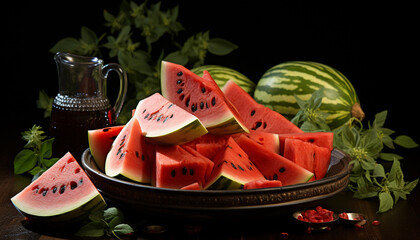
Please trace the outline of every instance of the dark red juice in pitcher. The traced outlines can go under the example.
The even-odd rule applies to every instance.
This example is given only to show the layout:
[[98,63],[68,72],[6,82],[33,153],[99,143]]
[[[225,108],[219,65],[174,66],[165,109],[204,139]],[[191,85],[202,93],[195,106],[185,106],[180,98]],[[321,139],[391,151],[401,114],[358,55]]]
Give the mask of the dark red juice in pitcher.
[[88,130],[101,128],[113,125],[115,124],[115,114],[113,109],[109,102],[103,99],[87,98],[69,98],[58,95],[55,99],[52,108],[50,128],[51,135],[55,138],[54,143],[54,153],[60,156],[64,155],[67,152],[71,152],[75,158],[79,160],[84,150],[89,147],[87,134]]

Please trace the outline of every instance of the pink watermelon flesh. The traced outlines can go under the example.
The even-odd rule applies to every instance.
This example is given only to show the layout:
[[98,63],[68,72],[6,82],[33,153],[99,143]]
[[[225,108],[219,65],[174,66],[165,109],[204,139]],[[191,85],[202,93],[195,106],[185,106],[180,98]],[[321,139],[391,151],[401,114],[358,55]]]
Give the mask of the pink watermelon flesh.
[[261,145],[268,150],[269,150],[275,153],[279,154],[280,150],[280,144],[278,134],[271,133],[258,131],[251,131],[250,133],[236,134],[232,135],[235,141],[237,139],[242,135],[244,135],[249,138],[253,140],[257,143]]
[[314,180],[318,180],[323,178],[327,172],[330,161],[331,155],[331,151],[327,148],[317,146],[309,142],[305,142],[298,139],[286,138],[285,143],[284,157],[292,161],[301,166],[309,171],[314,172],[315,176]]
[[195,145],[195,147],[196,151],[209,159],[213,161],[218,152],[223,148],[223,145],[218,144],[214,143],[199,143]]
[[229,99],[236,108],[246,125],[250,130],[254,130],[273,133],[279,134],[290,133],[303,133],[303,131],[296,126],[279,113],[268,108],[258,103],[246,92],[233,81],[229,80],[223,88],[223,92],[228,100]]
[[243,189],[248,190],[246,189],[251,189],[268,188],[277,187],[281,187],[282,185],[281,181],[277,180],[257,180],[255,181],[249,182],[245,184]]
[[192,148],[194,149],[201,154],[211,160],[213,160],[217,153],[222,149],[226,142],[229,136],[230,135],[217,135],[209,134],[209,133],[195,139],[194,140],[181,145],[183,147],[187,146]]
[[200,156],[195,156],[178,145],[168,146],[162,146],[156,145],[156,187],[179,189],[185,186],[192,184],[196,182],[203,186],[206,180],[206,175],[210,173],[214,165],[212,161]]
[[101,171],[105,172],[105,163],[106,157],[111,148],[112,144],[124,126],[113,126],[100,129],[90,130],[88,132],[88,139],[90,151],[93,157],[95,162]]
[[199,183],[197,182],[190,184],[183,187],[180,189],[187,190],[201,190],[201,187]]
[[121,131],[115,140],[109,153],[108,153],[105,165],[105,173],[112,177],[116,177],[121,176],[137,182],[146,183],[151,183],[151,169],[152,161],[150,158],[150,153],[147,152],[146,147],[145,138],[142,134],[142,131],[139,123],[136,118],[131,118]]
[[234,138],[229,138],[225,145],[223,150],[215,157],[214,162],[215,164],[211,175],[208,179],[205,189],[239,189],[243,188],[244,184],[253,181],[260,180],[264,180],[264,176],[260,172],[250,160],[247,155],[238,145],[233,139]]
[[92,211],[104,208],[106,205],[104,200],[86,174],[71,154],[67,153],[58,161],[46,171],[38,178],[11,199],[16,208],[24,215],[35,220],[50,222],[77,221],[87,215]]
[[264,147],[254,141],[250,139],[245,136],[240,136],[237,140],[238,145],[247,153],[250,159],[256,166],[265,177],[268,180],[280,180],[284,186],[296,184],[301,183],[305,183],[313,177],[313,173],[309,171],[287,159],[277,154],[265,149]]
[[202,78],[192,72],[181,65],[163,61],[162,66],[161,75],[162,95],[169,100],[182,108],[198,117],[210,133],[219,135],[224,134],[229,134],[241,132],[249,132],[240,116],[229,100],[226,99],[223,93],[206,70]]
[[303,141],[312,143],[320,147],[324,147],[329,149],[331,152],[333,149],[333,143],[334,133],[330,132],[307,132],[309,133],[287,134],[279,134],[280,148],[280,154],[283,155],[284,153],[285,139],[287,138],[298,139]]
[[137,106],[134,115],[139,122],[143,132],[149,141],[161,144],[166,144],[170,145],[175,144],[181,144],[190,141],[207,133],[207,131],[198,118],[181,108],[158,93],[156,93],[151,96],[140,101]]

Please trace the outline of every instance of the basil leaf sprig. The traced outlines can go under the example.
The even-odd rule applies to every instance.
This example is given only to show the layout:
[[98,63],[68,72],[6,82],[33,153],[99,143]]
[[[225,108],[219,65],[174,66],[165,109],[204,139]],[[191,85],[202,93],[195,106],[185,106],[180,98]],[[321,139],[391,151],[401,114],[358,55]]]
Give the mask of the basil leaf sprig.
[[[129,81],[129,88],[124,106],[117,121],[123,125],[131,116],[132,109],[136,107],[138,101],[160,90],[160,62],[165,60],[193,68],[203,65],[206,57],[209,53],[223,57],[239,47],[226,39],[216,38],[211,38],[209,31],[198,32],[185,40],[180,32],[185,30],[184,26],[178,21],[179,10],[178,6],[165,10],[161,9],[161,2],[150,4],[147,0],[140,4],[130,1],[122,1],[119,12],[114,14],[104,10],[104,24],[109,31],[99,36],[91,29],[85,26],[81,26],[80,38],[68,37],[61,39],[49,50],[53,53],[60,52],[69,52],[80,55],[97,56],[101,58],[109,57],[105,61],[117,61],[126,70]],[[47,110],[49,105],[38,105]],[[48,116],[48,110],[45,115]]]
[[[411,137],[404,135],[400,135],[393,139],[391,135],[396,133],[392,130],[384,127],[387,114],[386,110],[375,115],[372,125],[369,121],[368,127],[364,127],[361,121],[355,118],[351,118],[348,123],[334,130],[334,146],[349,154],[352,159],[352,170],[350,176],[350,180],[349,189],[354,192],[354,197],[360,199],[376,197],[379,199],[379,207],[378,212],[385,212],[393,208],[400,198],[405,199],[418,183],[419,179],[412,181],[405,181],[399,160],[404,158],[398,154],[387,152],[382,152],[386,149],[395,150],[395,145],[407,148],[414,148],[419,146]],[[323,89],[314,92],[309,101],[304,101],[295,96],[300,108],[299,113],[291,120],[305,132],[324,131],[332,131],[326,123],[325,119],[328,115],[318,110],[322,103]],[[388,161],[392,161],[392,167],[388,173],[382,164],[376,160]]]
[[14,163],[14,172],[16,175],[25,173],[27,172],[34,176],[34,179],[41,174],[58,160],[58,158],[52,158],[52,145],[55,138],[48,138],[44,135],[45,133],[40,126],[34,125],[32,128],[26,131],[22,132],[22,139],[27,142],[22,150],[15,156]]
[[124,215],[119,209],[114,207],[109,208],[104,210],[99,210],[92,212],[89,216],[89,222],[81,227],[75,234],[76,236],[87,237],[100,237],[104,236],[113,237],[120,239],[121,236],[133,234],[134,230],[130,225],[124,222]]

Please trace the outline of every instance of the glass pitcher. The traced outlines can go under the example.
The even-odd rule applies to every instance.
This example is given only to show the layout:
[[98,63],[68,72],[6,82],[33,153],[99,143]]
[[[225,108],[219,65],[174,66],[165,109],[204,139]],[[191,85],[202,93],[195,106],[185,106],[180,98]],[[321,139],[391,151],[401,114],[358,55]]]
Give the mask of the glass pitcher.
[[[88,146],[87,131],[91,129],[96,129],[114,125],[120,112],[124,102],[127,90],[127,78],[126,73],[119,64],[112,63],[103,65],[103,61],[95,57],[87,57],[58,52],[54,58],[56,62],[58,73],[59,92],[54,99],[51,113],[50,134],[55,138],[53,147],[54,153],[58,156],[63,156],[68,151],[72,153],[76,159],[80,158],[82,153]],[[120,89],[116,100],[114,106],[112,106],[106,95],[107,91],[107,79],[109,71],[114,71],[118,74],[120,82]]]

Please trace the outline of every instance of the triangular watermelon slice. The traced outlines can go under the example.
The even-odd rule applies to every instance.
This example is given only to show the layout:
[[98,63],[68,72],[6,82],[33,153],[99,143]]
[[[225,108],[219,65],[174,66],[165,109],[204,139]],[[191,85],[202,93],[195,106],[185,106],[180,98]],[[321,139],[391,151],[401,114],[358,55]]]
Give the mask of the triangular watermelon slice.
[[282,156],[284,152],[285,140],[286,138],[298,139],[305,142],[309,142],[318,146],[328,148],[331,152],[333,149],[333,143],[334,133],[332,132],[309,132],[305,133],[297,133],[283,134],[279,134],[280,148],[280,153]]
[[105,208],[106,204],[104,200],[89,178],[71,154],[67,153],[44,173],[11,199],[12,202],[21,213],[31,219],[39,221],[55,223],[60,222],[77,221],[87,216],[90,212],[100,209]]
[[246,125],[250,130],[254,130],[267,132],[279,134],[288,133],[303,133],[303,131],[279,113],[268,108],[258,103],[246,92],[233,81],[229,80],[223,88],[223,92],[227,99],[229,99],[238,111]]
[[169,100],[199,118],[210,133],[220,135],[237,133],[242,132],[249,132],[239,114],[235,108],[225,96],[218,86],[206,71],[203,78],[197,75],[181,65],[163,61],[161,65],[161,87],[162,95]]
[[280,155],[268,150],[261,145],[243,135],[236,140],[238,144],[248,155],[250,159],[256,166],[265,177],[268,180],[280,180],[284,186],[307,182],[313,177],[313,173],[285,158]]

